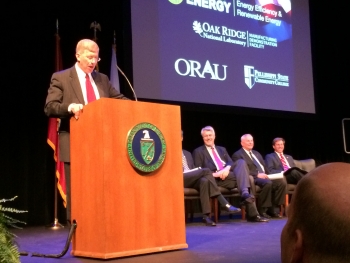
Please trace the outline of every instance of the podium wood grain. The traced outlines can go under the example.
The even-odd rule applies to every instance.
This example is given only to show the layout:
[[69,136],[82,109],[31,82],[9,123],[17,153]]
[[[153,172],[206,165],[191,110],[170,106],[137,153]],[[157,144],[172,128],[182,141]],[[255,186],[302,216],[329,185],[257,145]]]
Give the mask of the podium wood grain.
[[[180,110],[179,106],[111,99],[101,99],[85,106],[79,120],[71,119],[71,159],[72,219],[76,220],[78,225],[73,241],[72,255],[104,259],[187,248],[185,230],[182,169],[181,158],[181,129]],[[158,170],[146,175],[133,168],[129,161],[126,148],[128,132],[136,125],[142,122],[148,122],[156,126],[163,134],[167,146],[165,159],[163,164]]]

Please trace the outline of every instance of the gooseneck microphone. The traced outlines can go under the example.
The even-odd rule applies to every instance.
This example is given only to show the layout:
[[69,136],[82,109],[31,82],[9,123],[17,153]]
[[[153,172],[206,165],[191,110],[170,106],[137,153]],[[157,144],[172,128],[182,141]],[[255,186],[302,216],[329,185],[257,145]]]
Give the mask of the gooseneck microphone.
[[130,87],[131,91],[132,90],[135,100],[136,101],[137,101],[137,97],[135,93],[134,89],[131,84],[130,82],[124,73],[118,66],[116,63],[116,66],[118,70],[124,77],[128,83]]

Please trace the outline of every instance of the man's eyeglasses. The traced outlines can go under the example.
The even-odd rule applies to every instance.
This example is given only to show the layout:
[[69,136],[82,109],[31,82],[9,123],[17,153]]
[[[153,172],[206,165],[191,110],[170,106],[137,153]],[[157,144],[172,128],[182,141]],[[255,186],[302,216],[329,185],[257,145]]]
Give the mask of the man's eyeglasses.
[[89,61],[93,63],[94,62],[98,62],[102,59],[98,57],[99,58],[93,57],[86,57]]

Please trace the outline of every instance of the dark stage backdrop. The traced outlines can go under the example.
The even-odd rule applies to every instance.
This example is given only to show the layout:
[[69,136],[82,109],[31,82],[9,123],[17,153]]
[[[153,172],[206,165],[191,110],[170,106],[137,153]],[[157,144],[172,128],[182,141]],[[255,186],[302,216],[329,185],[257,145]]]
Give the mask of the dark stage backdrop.
[[[100,23],[102,31],[97,34],[101,58],[100,71],[109,74],[114,29],[117,35],[117,57],[118,63],[132,81],[132,58],[130,14],[130,0],[102,1],[86,1],[82,4],[61,2],[36,4],[20,3],[2,4],[8,15],[3,25],[1,38],[2,74],[1,134],[2,142],[0,149],[0,198],[10,198],[17,195],[17,201],[8,205],[30,211],[20,217],[30,225],[53,223],[54,191],[54,165],[52,151],[46,142],[48,120],[43,111],[44,104],[51,75],[54,70],[54,39],[56,19],[59,19],[62,52],[64,68],[72,66],[75,60],[74,54],[76,42],[83,38],[93,38],[93,32],[89,25],[94,21]],[[350,117],[347,78],[349,67],[345,60],[349,55],[345,36],[348,29],[345,10],[338,6],[329,7],[314,0],[310,0],[311,30],[311,39],[316,106],[317,115],[273,111],[201,104],[181,103],[182,127],[184,131],[184,147],[190,151],[202,144],[200,129],[208,124],[216,128],[217,138],[216,143],[227,147],[228,152],[232,153],[240,147],[240,136],[245,133],[252,133],[256,143],[256,149],[264,155],[272,151],[271,142],[274,137],[279,136],[286,138],[286,152],[292,154],[296,159],[315,158],[318,164],[337,161],[350,161],[343,148],[341,120],[346,117]],[[124,79],[119,75],[123,94],[133,98]],[[64,211],[59,201],[59,219],[63,223]],[[149,47],[145,46],[145,53]]]

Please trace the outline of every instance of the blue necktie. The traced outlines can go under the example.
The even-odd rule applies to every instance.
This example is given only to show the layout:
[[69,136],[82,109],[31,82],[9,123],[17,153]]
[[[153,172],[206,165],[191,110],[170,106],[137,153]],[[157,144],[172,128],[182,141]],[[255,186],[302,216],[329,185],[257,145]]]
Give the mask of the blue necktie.
[[253,162],[257,168],[259,172],[260,173],[264,173],[264,172],[261,166],[253,156],[251,150],[249,153],[251,158]]

